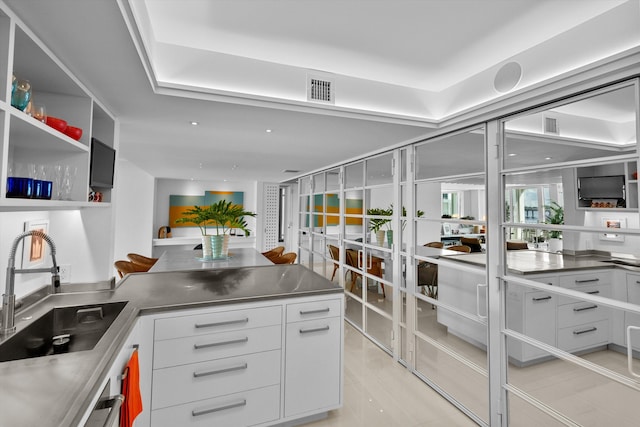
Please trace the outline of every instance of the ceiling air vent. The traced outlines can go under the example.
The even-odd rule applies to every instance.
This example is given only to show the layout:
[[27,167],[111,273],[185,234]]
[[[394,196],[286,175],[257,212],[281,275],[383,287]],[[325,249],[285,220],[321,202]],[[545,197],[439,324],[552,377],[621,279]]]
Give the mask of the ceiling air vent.
[[307,85],[307,100],[310,101],[330,104],[334,104],[333,80],[329,79],[312,76],[308,76]]
[[299,173],[302,171],[298,170],[286,169],[281,172],[283,173]]
[[544,133],[547,134],[551,134],[558,135],[559,133],[558,123],[556,118],[546,116],[542,119],[544,120],[543,126],[544,124]]

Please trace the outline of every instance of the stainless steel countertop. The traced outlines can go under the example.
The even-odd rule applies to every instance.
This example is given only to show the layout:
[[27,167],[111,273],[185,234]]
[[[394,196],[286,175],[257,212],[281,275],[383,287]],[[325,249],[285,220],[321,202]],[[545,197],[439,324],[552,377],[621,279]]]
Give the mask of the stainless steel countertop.
[[[532,250],[514,250],[512,251],[507,251],[507,266],[508,270],[514,273],[526,275],[529,274],[538,274],[589,269],[623,268],[632,271],[639,271],[638,267],[619,265],[610,262],[612,257],[591,255],[583,256],[568,255]],[[442,258],[466,263],[482,267],[486,266],[486,253],[459,253],[454,255],[446,255]]]
[[13,427],[30,426],[55,427],[76,426],[90,405],[92,398],[98,391],[110,367],[139,315],[163,311],[278,298],[304,296],[344,292],[342,288],[301,265],[273,265],[267,266],[174,272],[138,273],[126,276],[114,290],[55,294],[20,312],[15,321],[18,331],[33,321],[22,319],[31,316],[34,320],[55,307],[121,301],[129,302],[93,350],[0,363],[0,425]]

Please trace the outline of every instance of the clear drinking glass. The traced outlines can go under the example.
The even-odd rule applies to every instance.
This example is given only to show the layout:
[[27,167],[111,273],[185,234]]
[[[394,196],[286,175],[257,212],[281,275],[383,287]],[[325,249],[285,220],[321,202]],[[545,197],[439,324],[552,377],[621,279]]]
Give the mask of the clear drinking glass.
[[47,118],[45,106],[41,104],[35,104],[32,108],[32,117],[33,117],[37,120],[42,122],[45,123]]

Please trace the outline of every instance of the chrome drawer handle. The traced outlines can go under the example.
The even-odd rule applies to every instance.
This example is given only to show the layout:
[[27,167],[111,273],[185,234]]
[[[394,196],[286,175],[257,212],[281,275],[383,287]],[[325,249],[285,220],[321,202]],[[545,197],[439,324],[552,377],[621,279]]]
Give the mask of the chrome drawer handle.
[[247,403],[246,399],[240,399],[240,400],[217,406],[209,408],[201,409],[196,409],[192,410],[192,416],[196,417],[199,416],[228,409],[236,408],[237,407],[246,406]]
[[601,292],[597,290],[595,291],[586,292],[587,294],[596,295],[594,294],[598,294]]
[[328,308],[321,309],[309,310],[306,311],[300,310],[299,314],[301,315],[316,314],[323,313],[327,312],[326,313],[330,312],[330,308],[326,307]]
[[590,328],[578,331],[573,331],[573,334],[576,335],[580,335],[586,333],[597,331],[597,328],[595,327],[591,327],[593,328]]
[[94,410],[101,410],[110,408],[109,413],[102,427],[110,427],[114,425],[116,419],[118,419],[120,414],[120,409],[125,399],[125,395],[119,394],[118,395],[102,398],[98,401]]
[[330,329],[329,325],[327,325],[323,327],[305,329],[301,329],[299,330],[300,334],[312,333],[315,332],[326,331]]
[[243,337],[245,338],[241,338],[224,341],[213,342],[200,344],[196,343],[194,345],[194,349],[201,349],[211,347],[227,345],[233,344],[240,343],[248,342],[248,337]]
[[534,301],[538,301],[549,300],[553,298],[550,296],[546,296],[544,297],[535,297],[531,299]]
[[575,312],[579,312],[587,310],[595,309],[599,307],[597,305],[593,305],[591,306],[587,306],[578,308],[574,308],[573,311]]
[[247,316],[246,318],[235,320],[222,321],[218,322],[208,323],[197,323],[195,324],[195,328],[199,329],[200,328],[206,328],[213,327],[230,325],[237,324],[248,323],[249,319]]
[[196,378],[212,375],[223,373],[230,372],[247,369],[249,364],[244,363],[236,366],[229,367],[212,370],[204,371],[197,371],[193,372],[193,377]]
[[575,281],[576,284],[589,283],[594,282],[598,282],[599,280],[599,278],[594,278],[594,279],[576,280]]

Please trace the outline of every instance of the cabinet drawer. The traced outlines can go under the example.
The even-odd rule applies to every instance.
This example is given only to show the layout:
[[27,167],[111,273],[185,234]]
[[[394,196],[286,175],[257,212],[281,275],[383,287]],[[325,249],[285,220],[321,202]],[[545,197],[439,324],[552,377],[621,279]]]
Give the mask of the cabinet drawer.
[[571,304],[562,305],[558,307],[558,327],[560,328],[574,326],[608,319],[609,315],[609,308],[589,302],[584,301]]
[[193,336],[169,340],[155,341],[154,346],[154,356],[153,365],[154,369],[230,357],[239,355],[281,349],[281,325],[267,327],[227,332],[216,334]]
[[608,320],[601,321],[582,325],[559,329],[558,334],[558,347],[563,350],[568,351],[575,351],[609,343],[608,342],[609,330]]
[[[587,294],[605,297],[611,297],[611,285],[587,285],[576,288],[571,288],[573,289]],[[558,305],[571,304],[581,301],[575,298],[569,297],[563,295],[558,297]]]
[[[280,384],[281,353],[279,349],[267,352],[257,353],[212,361],[155,370],[153,374],[152,409],[156,409],[239,392],[251,389]],[[175,392],[180,389],[180,393]]]
[[560,275],[560,286],[567,288],[579,288],[585,286],[602,285],[611,283],[611,272],[601,272],[582,273],[580,274],[573,274],[565,276]]
[[170,407],[152,411],[151,418],[152,427],[221,426],[250,426],[276,420],[280,417],[280,385],[275,385],[239,393],[228,395],[213,399],[208,399],[177,406]]
[[260,308],[207,313],[196,315],[189,315],[155,320],[155,325],[154,340],[160,340],[237,330],[281,324],[281,306],[273,306]]
[[287,323],[317,319],[331,317],[337,317],[341,315],[342,303],[342,299],[335,299],[331,300],[327,300],[294,304],[288,304],[286,310],[287,315],[286,320]]

